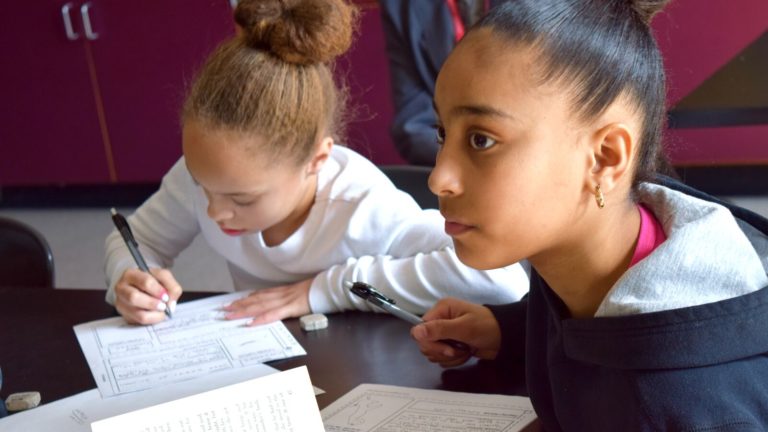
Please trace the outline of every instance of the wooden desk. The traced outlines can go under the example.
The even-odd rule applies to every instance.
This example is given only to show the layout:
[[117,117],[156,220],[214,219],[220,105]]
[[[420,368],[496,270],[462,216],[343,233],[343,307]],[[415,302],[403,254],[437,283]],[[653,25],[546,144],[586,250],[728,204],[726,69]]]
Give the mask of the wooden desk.
[[[410,337],[408,324],[389,315],[358,312],[349,312],[329,315],[329,328],[313,332],[302,332],[296,319],[286,320],[285,324],[309,355],[268,363],[273,367],[284,370],[303,365],[307,366],[313,384],[327,392],[316,399],[321,409],[361,383],[375,383],[434,389],[487,393],[524,394],[522,369],[499,370],[494,365],[482,362],[456,369],[445,370],[428,362],[420,353]],[[96,387],[72,328],[76,324],[114,316],[114,308],[104,303],[104,291],[84,290],[0,288],[0,364],[4,377],[2,396],[15,392],[34,390],[41,392],[43,404]],[[182,300],[191,300],[208,296],[213,293],[186,293]],[[535,424],[530,430],[539,430]]]

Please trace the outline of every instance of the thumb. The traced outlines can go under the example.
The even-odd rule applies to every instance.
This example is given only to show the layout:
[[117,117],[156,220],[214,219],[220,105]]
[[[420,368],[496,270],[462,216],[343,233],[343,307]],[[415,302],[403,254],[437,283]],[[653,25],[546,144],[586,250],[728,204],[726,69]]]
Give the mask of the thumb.
[[411,332],[414,339],[421,342],[432,341],[432,342],[447,339],[451,339],[461,341],[464,332],[458,319],[435,319],[437,320],[428,321],[413,327]]

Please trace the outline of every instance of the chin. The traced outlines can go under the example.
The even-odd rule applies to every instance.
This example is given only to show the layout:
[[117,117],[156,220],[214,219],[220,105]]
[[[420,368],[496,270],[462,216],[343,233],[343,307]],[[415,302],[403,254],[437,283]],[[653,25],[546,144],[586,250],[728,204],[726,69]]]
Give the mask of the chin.
[[463,264],[477,270],[491,270],[510,265],[505,263],[500,263],[488,254],[486,249],[485,251],[464,246],[459,243],[454,241],[454,246],[457,257]]

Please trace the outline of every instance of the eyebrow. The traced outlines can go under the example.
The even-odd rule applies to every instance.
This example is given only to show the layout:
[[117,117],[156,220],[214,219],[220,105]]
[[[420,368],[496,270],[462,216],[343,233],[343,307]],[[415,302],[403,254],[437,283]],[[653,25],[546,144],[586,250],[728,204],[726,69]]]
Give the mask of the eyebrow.
[[[464,105],[453,108],[451,112],[455,115],[483,116],[488,117],[499,117],[515,121],[519,121],[516,117],[508,113],[487,105]],[[437,107],[433,100],[433,109],[439,114]]]
[[[222,194],[222,195],[230,197],[246,197],[257,196],[261,194],[261,191],[255,191],[250,192],[240,192],[226,193]],[[200,184],[190,173],[190,176],[193,182],[196,186],[198,186],[202,187]]]

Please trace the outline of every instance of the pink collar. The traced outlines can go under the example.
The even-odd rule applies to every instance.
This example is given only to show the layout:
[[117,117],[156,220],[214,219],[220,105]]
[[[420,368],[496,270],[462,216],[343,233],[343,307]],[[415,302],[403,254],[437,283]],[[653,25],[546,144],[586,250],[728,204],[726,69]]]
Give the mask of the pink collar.
[[660,223],[653,213],[641,204],[638,207],[641,218],[640,228],[636,247],[629,266],[630,268],[649,255],[662,243],[666,240],[666,236]]

